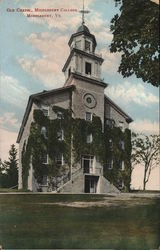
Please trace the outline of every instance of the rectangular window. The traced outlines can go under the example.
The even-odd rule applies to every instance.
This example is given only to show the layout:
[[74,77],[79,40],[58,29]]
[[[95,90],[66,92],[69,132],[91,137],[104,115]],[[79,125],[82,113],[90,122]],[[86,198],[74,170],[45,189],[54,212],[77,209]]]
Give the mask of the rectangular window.
[[85,49],[86,51],[90,51],[90,47],[91,43],[90,42],[85,40]]
[[63,141],[64,139],[64,132],[61,128],[57,133],[57,137],[59,141]]
[[76,41],[75,43],[75,47],[78,49],[82,48],[81,47],[81,41]]
[[109,139],[109,149],[112,149],[113,147],[113,143],[112,139]]
[[45,153],[43,153],[41,157],[41,160],[42,164],[48,164],[48,155]]
[[85,120],[88,121],[92,121],[92,113],[88,112],[86,112],[85,115]]
[[60,112],[57,112],[57,119],[61,119],[60,120],[64,117],[63,116],[62,112],[58,111]]
[[45,116],[49,116],[49,107],[47,106],[42,106],[42,108],[41,108],[44,115]]
[[88,134],[90,135],[87,135],[87,141],[86,139],[87,143],[92,143],[93,139],[92,134]]
[[86,62],[85,65],[85,74],[90,75],[91,75],[91,63]]
[[61,153],[57,155],[56,158],[56,163],[57,165],[62,166],[63,164],[63,155]]
[[84,156],[82,156],[81,162],[84,173],[92,173],[93,171],[93,164],[94,156],[86,155]]
[[120,140],[119,143],[120,148],[124,150],[124,141]]
[[115,121],[112,119],[108,119],[107,117],[106,121],[106,125],[110,128],[113,128],[115,125]]
[[107,159],[107,168],[109,169],[113,169],[113,159],[109,158],[111,159]]
[[119,169],[123,171],[124,169],[124,161],[120,160],[119,159],[118,165]]
[[47,130],[45,126],[42,126],[41,129],[41,134],[45,137],[43,138],[47,139]]

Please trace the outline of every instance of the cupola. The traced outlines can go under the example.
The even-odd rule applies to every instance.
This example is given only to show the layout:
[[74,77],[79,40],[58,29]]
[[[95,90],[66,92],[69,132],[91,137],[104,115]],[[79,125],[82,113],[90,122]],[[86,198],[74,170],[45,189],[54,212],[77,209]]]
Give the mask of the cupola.
[[65,86],[72,73],[87,77],[99,81],[101,81],[101,66],[103,62],[102,56],[98,54],[95,53],[95,51],[97,44],[95,36],[90,32],[89,28],[85,25],[84,18],[84,13],[88,12],[84,10],[80,12],[82,12],[82,23],[77,30],[76,33],[73,33],[70,38],[68,44],[70,48],[70,53],[64,66],[62,70],[64,72],[65,76]]

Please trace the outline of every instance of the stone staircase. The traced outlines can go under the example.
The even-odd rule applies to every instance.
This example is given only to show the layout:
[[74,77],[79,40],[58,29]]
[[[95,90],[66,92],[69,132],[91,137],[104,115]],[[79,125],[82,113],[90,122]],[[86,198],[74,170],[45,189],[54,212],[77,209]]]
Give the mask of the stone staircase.
[[[84,193],[85,179],[85,175],[82,168],[81,168],[76,171],[76,172],[72,174],[72,179],[71,179],[63,185],[57,189],[57,192],[64,193],[74,193],[72,194]],[[120,191],[112,184],[103,176],[99,176],[99,185],[97,189],[97,193],[103,194],[108,193],[120,193]]]
[[81,168],[77,170],[77,171],[72,174],[72,178],[62,186],[57,189],[58,192],[67,193],[84,193],[84,178],[83,169]]

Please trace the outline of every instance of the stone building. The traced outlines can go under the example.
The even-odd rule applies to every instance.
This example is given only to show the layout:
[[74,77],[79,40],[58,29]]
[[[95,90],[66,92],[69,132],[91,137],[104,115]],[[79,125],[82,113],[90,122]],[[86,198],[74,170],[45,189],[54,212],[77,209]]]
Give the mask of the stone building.
[[96,193],[119,192],[119,190],[128,190],[130,185],[131,171],[130,159],[131,147],[129,124],[133,120],[126,113],[111,100],[108,96],[104,95],[104,89],[108,86],[101,78],[101,66],[103,62],[102,56],[94,52],[97,45],[95,36],[91,34],[88,28],[82,23],[76,33],[72,34],[68,44],[70,48],[70,53],[66,61],[62,70],[65,76],[64,87],[31,95],[28,102],[17,140],[19,144],[19,189],[25,188],[34,192],[39,191],[65,192],[72,193]]

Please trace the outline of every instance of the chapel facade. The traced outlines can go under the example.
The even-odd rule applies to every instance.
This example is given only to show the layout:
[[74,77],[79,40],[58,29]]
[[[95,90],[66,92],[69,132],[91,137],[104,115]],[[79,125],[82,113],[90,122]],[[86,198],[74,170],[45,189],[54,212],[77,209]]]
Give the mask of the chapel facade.
[[72,34],[68,44],[70,48],[70,52],[62,70],[65,76],[65,82],[62,88],[55,89],[48,91],[43,91],[30,96],[28,102],[17,140],[19,144],[19,189],[27,189],[32,191],[72,193],[102,193],[126,191],[130,188],[131,174],[131,165],[130,161],[131,149],[131,134],[129,128],[132,118],[128,115],[103,92],[108,84],[101,79],[101,68],[103,61],[103,57],[95,52],[97,44],[95,36],[91,33],[86,25],[83,22],[76,32]]

